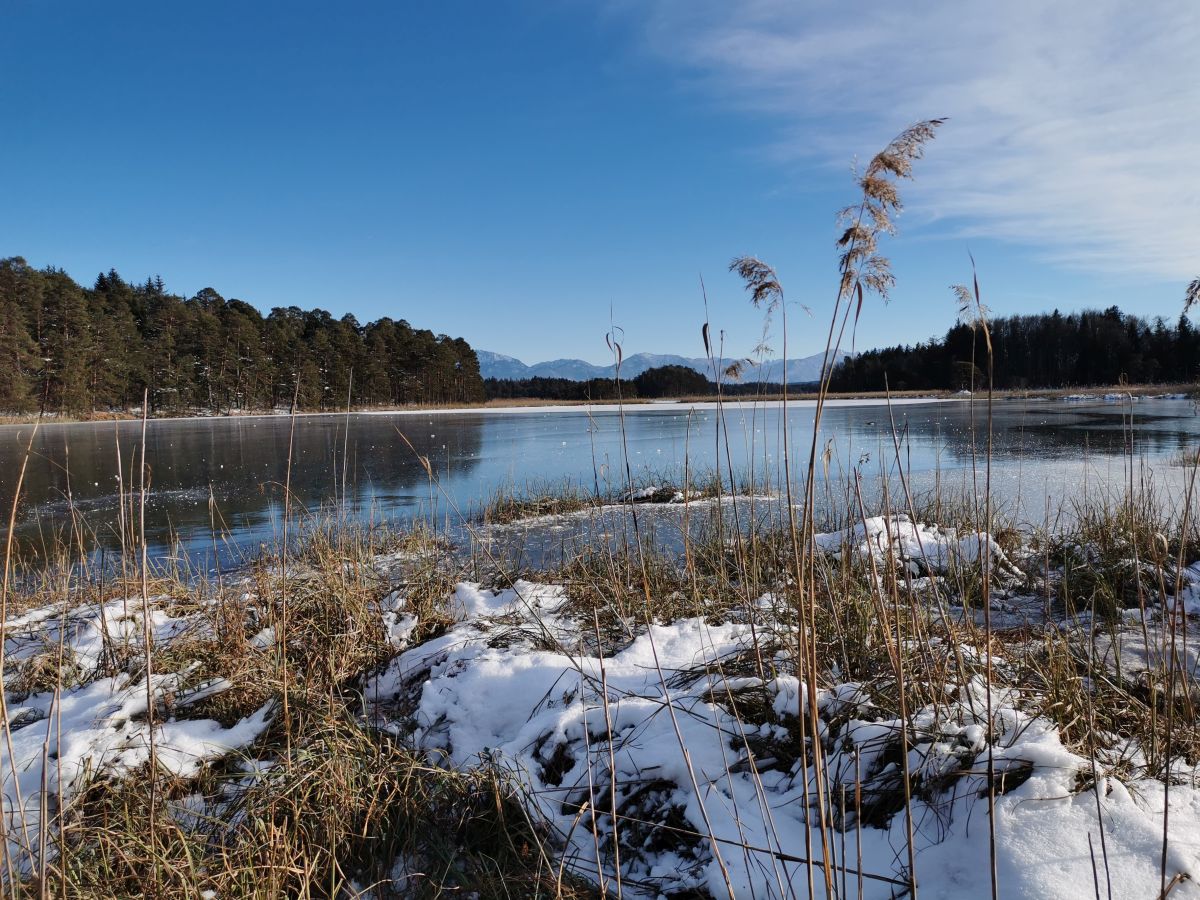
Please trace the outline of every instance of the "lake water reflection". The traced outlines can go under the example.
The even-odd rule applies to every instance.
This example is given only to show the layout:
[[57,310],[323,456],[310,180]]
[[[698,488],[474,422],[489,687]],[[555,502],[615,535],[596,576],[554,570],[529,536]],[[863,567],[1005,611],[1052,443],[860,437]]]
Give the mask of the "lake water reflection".
[[[623,420],[616,408],[508,410],[297,417],[292,448],[291,486],[296,503],[313,512],[339,503],[358,520],[403,522],[431,514],[440,521],[457,521],[456,507],[468,513],[499,489],[574,482],[589,490],[617,491],[625,484],[625,450],[635,479],[679,480],[686,464],[695,472],[731,465],[739,479],[751,471],[778,484],[782,446],[782,420],[779,405],[732,404],[725,410],[727,441],[712,405],[653,404],[627,407]],[[145,453],[151,476],[146,525],[151,552],[160,557],[178,549],[200,557],[213,547],[214,522],[221,554],[233,557],[251,553],[278,535],[292,426],[287,417],[150,421]],[[1136,402],[997,401],[993,428],[993,483],[997,498],[1039,521],[1048,505],[1127,483],[1130,444],[1140,476],[1149,472],[1168,489],[1179,484],[1183,470],[1166,463],[1181,450],[1200,443],[1200,419],[1191,401],[1156,399]],[[17,537],[28,548],[69,524],[73,508],[95,547],[117,549],[120,486],[136,482],[141,423],[44,424],[35,438],[19,509]],[[961,487],[970,483],[973,459],[981,465],[986,436],[986,405],[979,400],[896,404],[890,411],[902,448],[900,459],[917,489]],[[884,404],[856,402],[829,406],[822,427],[821,444],[832,449],[831,478],[857,465],[870,485],[897,468],[888,408]],[[0,502],[7,511],[31,426],[0,427]],[[812,433],[813,407],[794,403],[787,416],[795,460],[806,456]],[[440,482],[432,487],[419,455],[427,457]]]

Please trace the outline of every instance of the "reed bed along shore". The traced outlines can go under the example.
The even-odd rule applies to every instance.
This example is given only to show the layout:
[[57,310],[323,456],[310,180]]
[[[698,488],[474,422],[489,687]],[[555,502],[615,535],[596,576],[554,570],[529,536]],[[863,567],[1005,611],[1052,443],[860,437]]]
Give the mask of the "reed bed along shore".
[[[1189,896],[1200,859],[1195,615],[1200,612],[1200,540],[1183,514],[1161,515],[1154,497],[1137,494],[1114,506],[1075,510],[1069,527],[1047,530],[999,523],[991,535],[973,523],[970,506],[941,503],[956,528],[921,521],[924,510],[858,510],[836,531],[815,533],[816,613],[809,624],[799,618],[788,528],[731,526],[712,499],[672,506],[704,520],[679,551],[644,543],[584,552],[549,571],[511,571],[482,555],[455,554],[435,531],[367,529],[336,521],[297,523],[301,541],[236,573],[208,580],[129,570],[44,572],[9,597],[4,629],[4,889],[65,896],[601,896],[808,896],[895,896],[969,896],[990,891],[988,797],[994,802],[997,889],[1002,896],[1106,896]],[[801,674],[801,642],[822,662],[814,710]]]

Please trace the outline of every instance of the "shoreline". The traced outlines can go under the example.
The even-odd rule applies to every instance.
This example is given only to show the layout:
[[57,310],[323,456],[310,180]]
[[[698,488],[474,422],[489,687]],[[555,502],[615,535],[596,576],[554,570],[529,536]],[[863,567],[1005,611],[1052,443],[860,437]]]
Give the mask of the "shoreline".
[[[774,397],[769,399],[707,400],[633,400],[622,403],[553,403],[537,404],[444,406],[432,407],[296,412],[295,418],[370,416],[376,417],[463,414],[476,413],[486,415],[580,412],[590,411],[605,414],[616,414],[623,410],[630,414],[662,409],[697,410],[711,410],[719,408],[742,409],[758,405],[782,405],[782,399]],[[147,422],[223,421],[291,418],[293,413],[261,411],[218,415],[189,415],[150,417]],[[141,424],[141,416],[91,419],[41,418],[41,426],[96,425],[114,425]],[[925,397],[892,397],[892,405],[909,405],[965,401],[970,397],[929,396]],[[884,406],[888,402],[883,398],[865,397],[861,398],[832,398],[826,401],[827,406]],[[788,408],[814,408],[816,403],[815,399],[788,399]],[[39,419],[33,417],[20,421],[0,423],[0,429],[34,425]]]
[[[722,407],[733,409],[782,405],[783,399],[780,394],[752,397],[688,397],[672,399],[632,399],[624,401],[558,402],[535,399],[467,404],[295,412],[295,417],[346,416],[405,416],[479,413],[484,415],[580,412],[617,413],[623,409],[628,413],[672,408],[710,410]],[[993,398],[998,401],[1030,400],[1035,401],[1110,402],[1120,399],[1188,399],[1196,390],[1196,385],[1101,386],[1089,388],[1015,389],[996,391]],[[986,392],[966,393],[899,391],[889,395],[892,406],[985,400]],[[285,410],[255,411],[149,417],[148,422],[290,418],[293,414]],[[86,425],[140,423],[141,417],[134,413],[110,413],[93,418],[47,417],[40,419],[42,425]],[[887,392],[852,394],[831,392],[825,402],[831,406],[886,406],[890,401]],[[40,418],[31,416],[0,417],[0,429],[34,425]],[[816,394],[808,393],[788,397],[788,408],[813,408],[816,404]]]

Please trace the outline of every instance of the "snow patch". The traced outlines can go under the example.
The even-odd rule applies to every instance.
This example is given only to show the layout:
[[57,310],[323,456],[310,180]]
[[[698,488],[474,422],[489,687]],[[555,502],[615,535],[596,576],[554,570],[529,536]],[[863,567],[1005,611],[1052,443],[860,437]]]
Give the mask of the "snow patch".
[[[806,811],[819,786],[797,736],[813,695],[829,779],[820,785],[842,817],[829,852],[852,869],[861,840],[864,898],[893,897],[908,885],[907,828],[900,766],[906,741],[913,780],[912,827],[919,894],[939,899],[989,895],[987,765],[997,773],[995,810],[998,875],[1003,896],[1051,898],[1090,896],[1102,820],[1108,866],[1098,863],[1103,892],[1110,876],[1113,897],[1157,895],[1164,805],[1169,805],[1168,875],[1200,876],[1200,795],[1194,786],[1118,777],[1067,748],[1053,723],[1023,711],[1016,690],[992,688],[989,726],[987,686],[976,677],[945,702],[914,712],[908,728],[873,706],[867,686],[849,682],[813,692],[776,656],[755,643],[789,633],[777,622],[713,624],[699,617],[649,627],[607,657],[588,649],[587,624],[567,620],[559,588],[520,583],[508,591],[488,591],[466,583],[454,591],[462,620],[450,633],[401,654],[367,686],[379,721],[441,764],[458,767],[494,766],[519,782],[534,812],[552,826],[567,870],[595,880],[598,867],[611,877],[618,843],[626,893],[647,897],[690,890],[726,896],[788,897],[808,890],[807,851],[820,858],[823,832]],[[823,547],[875,553],[891,546],[936,565],[977,560],[986,535],[959,536],[938,529],[877,520],[857,531],[822,537]],[[1198,897],[1195,881],[1184,880],[1173,894]],[[774,604],[765,597],[756,607],[765,617]],[[949,654],[953,648],[936,642],[929,652]]]

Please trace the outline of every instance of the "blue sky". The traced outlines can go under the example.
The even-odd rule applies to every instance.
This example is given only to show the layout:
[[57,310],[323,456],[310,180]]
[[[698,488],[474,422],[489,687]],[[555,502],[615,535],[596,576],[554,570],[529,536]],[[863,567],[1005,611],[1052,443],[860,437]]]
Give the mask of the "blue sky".
[[1200,85],[1191,66],[1200,24],[1190,0],[1064,2],[860,4],[782,0],[667,0],[330,3],[177,3],[8,0],[0,40],[0,100],[5,108],[0,254],[61,266],[85,284],[110,265],[134,281],[159,273],[172,290],[189,295],[206,286],[260,306],[316,306],[368,320],[389,314],[531,362],[568,355],[603,362],[609,320],[624,328],[626,350],[700,355],[701,276],[707,284],[711,317],[733,356],[751,351],[762,325],[725,268],[732,256],[753,252],[777,266],[791,299],[814,310],[791,319],[794,354],[819,352],[835,282],[835,211],[855,198],[850,169],[916,118],[951,117],[905,192],[908,207],[888,248],[899,282],[889,306],[873,305],[858,331],[858,347],[922,339],[945,330],[955,314],[948,284],[969,279],[971,250],[993,314],[1111,305],[1148,315],[1178,316],[1185,281],[1200,272],[1200,182],[1194,176]]

